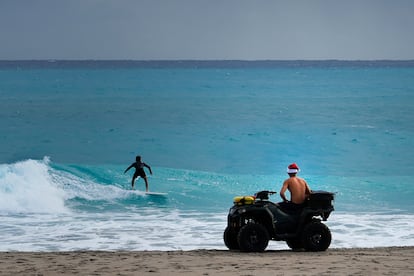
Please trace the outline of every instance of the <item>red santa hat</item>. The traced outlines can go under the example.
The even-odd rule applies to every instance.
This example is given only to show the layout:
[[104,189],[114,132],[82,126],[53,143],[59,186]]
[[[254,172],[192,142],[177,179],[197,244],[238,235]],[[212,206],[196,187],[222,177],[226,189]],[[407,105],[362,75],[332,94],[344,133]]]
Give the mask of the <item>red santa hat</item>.
[[296,163],[293,163],[289,165],[287,169],[287,173],[294,174],[294,173],[298,173],[300,169],[299,168]]

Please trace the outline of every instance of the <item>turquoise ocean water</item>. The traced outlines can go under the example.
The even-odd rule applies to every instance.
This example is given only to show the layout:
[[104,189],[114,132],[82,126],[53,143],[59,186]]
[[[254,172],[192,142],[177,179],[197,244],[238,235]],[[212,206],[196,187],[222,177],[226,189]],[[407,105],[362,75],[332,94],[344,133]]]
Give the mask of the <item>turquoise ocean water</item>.
[[[225,249],[222,239],[228,209],[234,196],[251,194],[265,189],[278,191],[286,176],[286,166],[295,161],[301,168],[300,176],[307,180],[312,189],[336,192],[335,210],[327,223],[333,234],[332,247],[365,247],[414,245],[414,153],[414,61],[345,62],[339,61],[287,61],[283,62],[199,61],[172,62],[92,61],[1,61],[0,66],[0,233],[0,251],[129,250],[164,250]],[[167,197],[145,196],[143,179],[138,180],[135,191],[130,190],[131,172],[123,173],[138,154],[152,167],[153,175],[149,177],[150,190],[169,193]],[[270,242],[269,249],[287,249],[283,242]],[[279,202],[279,195],[273,195],[272,199]]]

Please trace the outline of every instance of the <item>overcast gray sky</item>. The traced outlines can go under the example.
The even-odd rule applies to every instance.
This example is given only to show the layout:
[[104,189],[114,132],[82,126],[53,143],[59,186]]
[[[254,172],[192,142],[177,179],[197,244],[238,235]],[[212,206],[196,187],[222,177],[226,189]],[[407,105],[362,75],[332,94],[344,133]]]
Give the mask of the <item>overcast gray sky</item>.
[[27,59],[124,59],[147,60],[170,59],[223,59],[252,60],[275,59],[279,60],[294,59],[345,59],[349,60],[364,59],[414,59],[414,0],[288,0],[284,1],[272,0],[84,0],[0,0],[0,60]]

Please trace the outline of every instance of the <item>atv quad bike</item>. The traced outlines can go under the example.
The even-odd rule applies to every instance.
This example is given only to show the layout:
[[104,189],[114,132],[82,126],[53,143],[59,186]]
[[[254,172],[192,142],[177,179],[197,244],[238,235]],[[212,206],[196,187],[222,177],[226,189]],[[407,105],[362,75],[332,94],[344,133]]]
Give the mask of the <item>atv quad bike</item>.
[[279,204],[269,201],[269,195],[277,193],[272,191],[262,191],[253,196],[240,196],[234,198],[234,205],[230,208],[228,216],[228,224],[224,232],[224,242],[227,247],[232,250],[239,250],[247,252],[261,252],[265,250],[268,244],[269,240],[281,241],[285,241],[290,248],[294,250],[303,249],[307,251],[325,251],[329,246],[331,242],[331,233],[329,229],[322,221],[326,221],[334,208],[332,204],[334,197],[333,193],[322,191],[313,191],[300,210],[293,211],[283,210]]

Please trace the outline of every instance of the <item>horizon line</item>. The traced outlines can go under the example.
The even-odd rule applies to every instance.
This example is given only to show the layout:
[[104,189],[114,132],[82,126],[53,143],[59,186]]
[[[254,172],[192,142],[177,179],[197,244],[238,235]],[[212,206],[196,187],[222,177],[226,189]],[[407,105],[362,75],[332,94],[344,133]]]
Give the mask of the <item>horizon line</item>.
[[324,61],[335,61],[356,62],[360,61],[365,62],[388,61],[392,62],[407,61],[414,61],[414,59],[333,59],[335,58],[329,59],[92,59],[56,59],[46,58],[44,59],[0,59],[0,62],[11,62],[34,61],[45,61],[49,62],[70,61],[122,61],[145,62],[202,62],[206,61],[211,62],[219,61],[232,62],[278,62],[301,61],[305,62]]

